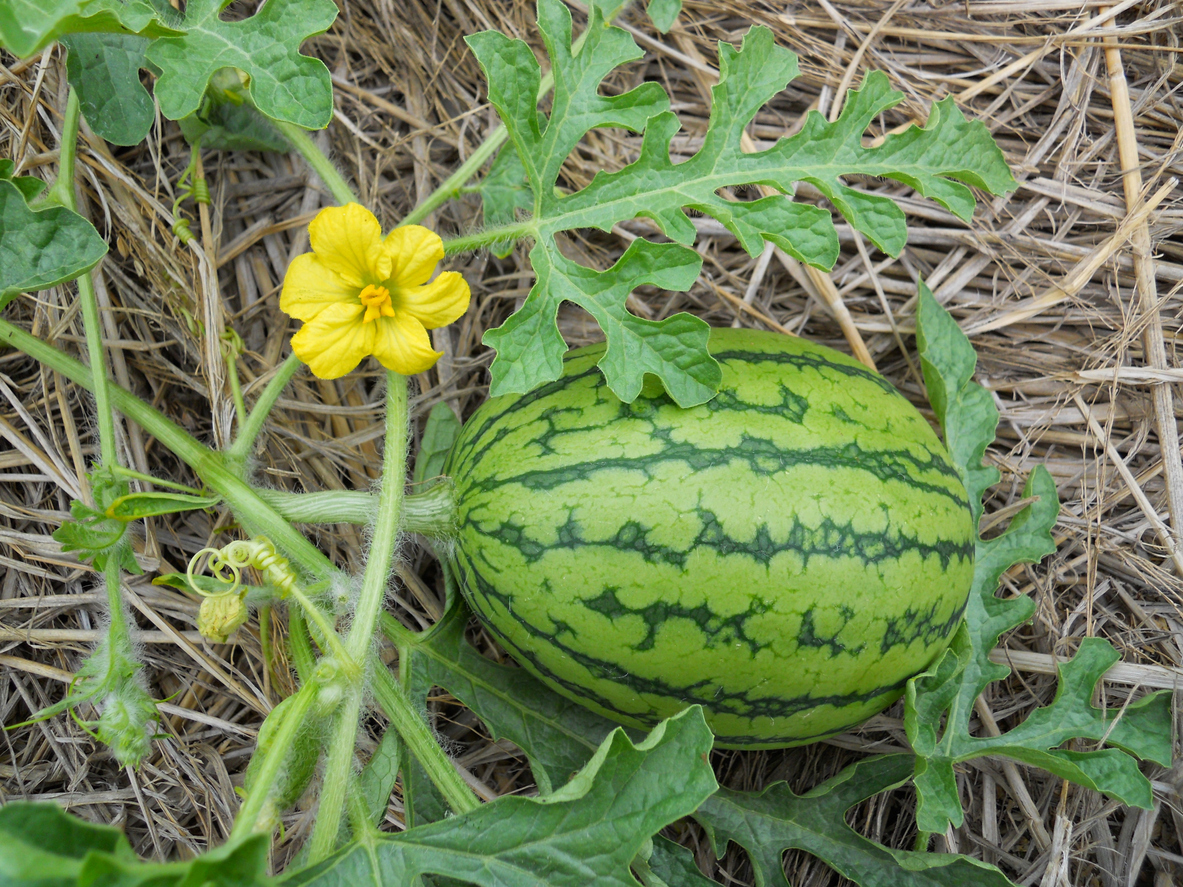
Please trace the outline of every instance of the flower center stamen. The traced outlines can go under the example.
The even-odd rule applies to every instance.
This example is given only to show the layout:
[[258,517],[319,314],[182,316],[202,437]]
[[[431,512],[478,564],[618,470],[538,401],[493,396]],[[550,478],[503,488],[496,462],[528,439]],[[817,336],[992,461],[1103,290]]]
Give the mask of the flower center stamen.
[[395,312],[392,304],[390,291],[384,286],[369,284],[359,294],[360,301],[367,308],[362,323],[368,323],[382,316],[395,317]]

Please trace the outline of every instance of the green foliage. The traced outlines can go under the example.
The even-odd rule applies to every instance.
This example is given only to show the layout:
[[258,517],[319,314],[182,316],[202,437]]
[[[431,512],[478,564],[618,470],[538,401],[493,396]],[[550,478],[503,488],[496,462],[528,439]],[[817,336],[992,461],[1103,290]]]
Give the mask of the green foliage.
[[121,569],[137,575],[143,573],[124,537],[128,521],[108,513],[127,493],[127,484],[107,471],[97,470],[89,476],[96,506],[92,508],[79,500],[71,500],[71,513],[73,520],[66,521],[52,533],[53,537],[61,546],[63,551],[77,551],[83,561],[92,560],[97,571],[104,571],[109,557],[116,557]]
[[527,753],[536,783],[544,796],[562,785],[591,758],[600,742],[618,726],[552,691],[523,669],[496,663],[477,652],[464,638],[464,627],[469,615],[466,607],[457,604],[412,650],[410,667],[425,686],[440,685],[480,716],[495,739],[506,738]]
[[126,522],[146,517],[206,509],[218,504],[222,498],[218,496],[200,496],[171,492],[133,492],[117,497],[105,510],[106,516]]
[[53,41],[76,33],[107,33],[140,34],[151,37],[178,34],[172,26],[177,15],[166,3],[156,4],[147,0],[6,0],[0,7],[0,45],[19,57],[26,57],[39,51]]
[[78,95],[84,117],[97,135],[116,145],[135,145],[145,138],[154,120],[155,108],[152,97],[140,80],[140,69],[149,67],[145,55],[150,39],[141,36],[117,33],[78,33],[63,38],[62,43],[68,48],[67,65],[68,80]]
[[266,875],[268,852],[267,836],[259,834],[240,842],[230,842],[188,862],[160,864],[140,862],[122,832],[115,828],[88,823],[65,812],[57,804],[12,802],[0,807],[0,883],[14,887],[164,887],[259,887],[270,882]]
[[706,756],[713,739],[697,707],[658,725],[645,741],[635,746],[620,729],[609,735],[588,764],[562,789],[544,798],[504,797],[468,813],[396,835],[366,838],[315,866],[284,878],[283,884],[334,887],[361,883],[410,884],[417,875],[434,874],[480,885],[507,887],[545,884],[608,887],[637,887],[628,865],[656,831],[694,810],[717,786]]
[[394,790],[398,775],[402,762],[402,745],[397,732],[393,727],[388,727],[381,741],[360,775],[360,787],[365,804],[374,825],[380,825],[386,813],[390,797]]
[[[70,84],[78,91],[87,121],[100,136],[119,145],[137,144],[147,133],[155,114],[151,98],[140,82],[139,70],[146,67],[159,75],[154,90],[163,115],[174,120],[188,119],[183,128],[191,142],[200,136],[208,148],[287,150],[286,140],[250,107],[223,107],[216,82],[225,70],[240,71],[244,91],[263,115],[311,129],[326,127],[332,115],[332,81],[322,61],[299,53],[302,42],[329,29],[338,11],[332,0],[272,0],[247,19],[231,22],[222,20],[223,0],[191,0],[182,16],[166,4],[139,0],[9,0],[0,7],[0,45],[21,56],[38,51],[54,39],[62,39],[71,50],[67,61]],[[211,79],[215,87],[206,101]]]
[[45,186],[35,177],[13,177],[13,162],[0,159],[0,308],[20,292],[33,292],[60,284],[92,269],[107,252],[107,246],[93,226],[81,216],[65,207],[55,206],[34,210],[28,204]]
[[[1010,668],[991,662],[989,655],[1002,633],[1029,619],[1035,607],[1030,598],[999,599],[995,595],[1002,573],[1016,563],[1037,561],[1055,548],[1050,532],[1059,509],[1054,482],[1041,465],[1030,476],[1023,495],[1034,500],[1015,516],[1005,534],[977,543],[974,580],[964,620],[949,649],[930,670],[908,682],[905,724],[916,755],[917,823],[922,832],[942,832],[950,822],[959,826],[964,818],[954,776],[954,763],[985,755],[1001,755],[1049,770],[1057,775],[1141,807],[1151,806],[1150,784],[1121,747],[1142,758],[1168,765],[1171,754],[1170,692],[1149,695],[1117,712],[1105,712],[1092,704],[1093,689],[1104,673],[1119,657],[1106,640],[1084,639],[1076,656],[1060,668],[1060,681],[1055,700],[1000,737],[971,737],[968,727],[975,701],[988,684],[1009,675]],[[989,393],[971,381],[977,355],[956,324],[922,284],[920,294],[918,338],[924,374],[932,404],[979,517],[981,494],[999,478],[996,469],[982,467],[982,456],[993,435],[999,417]],[[1071,739],[1104,740],[1117,748],[1094,751],[1061,750],[1055,747]]]
[[455,413],[449,405],[441,402],[435,405],[428,415],[420,445],[415,458],[412,476],[413,483],[418,484],[440,477],[448,454],[460,432],[461,424]]
[[182,119],[198,110],[209,80],[223,67],[239,68],[249,79],[247,89],[255,105],[265,115],[313,130],[327,126],[332,113],[332,90],[328,70],[320,60],[298,53],[301,42],[328,29],[338,13],[332,0],[271,0],[252,16],[239,22],[224,22],[219,15],[223,4],[218,0],[191,0],[186,9],[183,35],[157,39],[148,50],[146,57],[162,71],[154,89],[163,114],[171,119]]
[[210,88],[206,92],[198,111],[178,121],[181,130],[190,145],[200,144],[204,149],[285,152],[289,150],[289,145],[277,128],[248,101],[224,100],[217,90]]
[[[565,346],[554,319],[561,301],[572,301],[591,313],[605,333],[609,349],[599,365],[614,392],[629,403],[639,394],[646,372],[659,377],[674,401],[685,407],[708,400],[719,383],[719,367],[706,353],[707,325],[685,314],[650,322],[625,311],[626,296],[641,283],[683,291],[697,279],[702,259],[690,248],[696,234],[685,208],[716,217],[754,257],[771,241],[804,262],[830,268],[838,253],[837,237],[829,212],[776,195],[747,203],[722,198],[719,189],[765,184],[790,194],[795,182],[806,181],[818,188],[855,227],[886,253],[898,254],[907,236],[903,213],[890,199],[849,188],[841,177],[852,174],[882,176],[904,182],[964,218],[971,216],[975,202],[969,184],[998,194],[1014,188],[1014,180],[984,125],[966,121],[949,98],[934,106],[927,126],[888,136],[878,147],[863,147],[862,136],[874,118],[901,100],[882,74],[870,74],[860,90],[852,92],[834,124],[812,111],[799,133],[758,154],[742,153],[741,133],[759,110],[797,75],[796,56],[773,43],[771,31],[757,27],[748,32],[741,48],[720,44],[720,81],[713,91],[710,124],[700,151],[686,162],[673,164],[669,145],[680,126],[661,87],[649,82],[619,96],[601,96],[598,85],[614,68],[643,54],[627,33],[604,25],[599,7],[592,7],[587,39],[577,56],[571,52],[571,16],[560,0],[539,0],[538,20],[556,82],[549,117],[536,108],[541,69],[528,45],[493,31],[467,38],[489,81],[489,97],[506,125],[530,188],[533,218],[508,232],[536,240],[529,256],[538,280],[521,310],[483,339],[499,353],[493,364],[491,394],[522,393],[558,377]],[[639,159],[618,173],[599,173],[586,188],[565,196],[555,190],[563,162],[589,129],[617,125],[645,134]],[[673,244],[636,240],[612,268],[601,272],[577,264],[560,253],[556,235],[579,228],[610,230],[618,222],[642,216],[653,219]],[[486,219],[505,220],[523,203],[505,192],[520,177],[512,161],[495,164],[494,204]]]
[[826,861],[833,869],[863,887],[1011,887],[1011,882],[993,866],[959,855],[893,850],[861,837],[845,822],[845,812],[860,801],[906,782],[912,770],[912,755],[895,755],[870,758],[856,763],[802,796],[794,794],[784,782],[774,784],[755,794],[722,788],[693,815],[707,829],[717,856],[722,857],[727,841],[734,841],[749,853],[759,887],[789,887],[781,860],[786,849],[802,849]]

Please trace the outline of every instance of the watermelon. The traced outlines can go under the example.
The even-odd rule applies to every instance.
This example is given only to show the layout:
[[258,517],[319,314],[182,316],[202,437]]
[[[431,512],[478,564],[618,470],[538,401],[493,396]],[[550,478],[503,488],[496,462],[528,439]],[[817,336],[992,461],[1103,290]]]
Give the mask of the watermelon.
[[768,748],[802,744],[846,730],[885,708],[943,651],[961,617],[971,586],[976,535],[965,488],[936,434],[922,416],[886,379],[834,350],[796,338],[755,331],[716,329],[709,346],[724,371],[719,394],[707,404],[682,410],[654,383],[631,405],[616,399],[596,367],[603,344],[568,352],[562,377],[527,394],[490,398],[465,424],[444,469],[455,481],[458,531],[449,557],[473,611],[523,667],[558,692],[620,723],[646,728],[692,704],[702,704],[720,747]]

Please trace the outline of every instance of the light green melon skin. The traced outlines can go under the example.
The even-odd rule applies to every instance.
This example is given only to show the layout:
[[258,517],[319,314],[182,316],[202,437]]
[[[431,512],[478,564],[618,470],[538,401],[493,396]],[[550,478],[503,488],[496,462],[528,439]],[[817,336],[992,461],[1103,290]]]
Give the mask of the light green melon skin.
[[938,439],[924,418],[886,381],[840,353],[804,340],[746,330],[713,330],[710,346],[724,368],[720,394],[713,403],[683,411],[662,394],[622,405],[594,368],[603,345],[570,352],[562,379],[528,395],[491,398],[467,422],[445,469],[456,481],[459,529],[453,561],[469,604],[523,666],[558,692],[618,722],[642,728],[700,702],[721,747],[780,747],[813,741],[857,725],[898,698],[907,679],[929,665],[946,647],[965,605],[973,574],[974,532],[966,493]]

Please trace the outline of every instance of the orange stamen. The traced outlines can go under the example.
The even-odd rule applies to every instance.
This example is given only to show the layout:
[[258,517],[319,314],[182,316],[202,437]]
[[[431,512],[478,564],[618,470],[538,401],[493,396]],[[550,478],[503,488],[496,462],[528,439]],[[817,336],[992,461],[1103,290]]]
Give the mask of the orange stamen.
[[369,284],[359,294],[360,301],[367,308],[362,323],[368,323],[382,316],[394,317],[395,313],[391,300],[391,295],[388,289],[384,286]]

